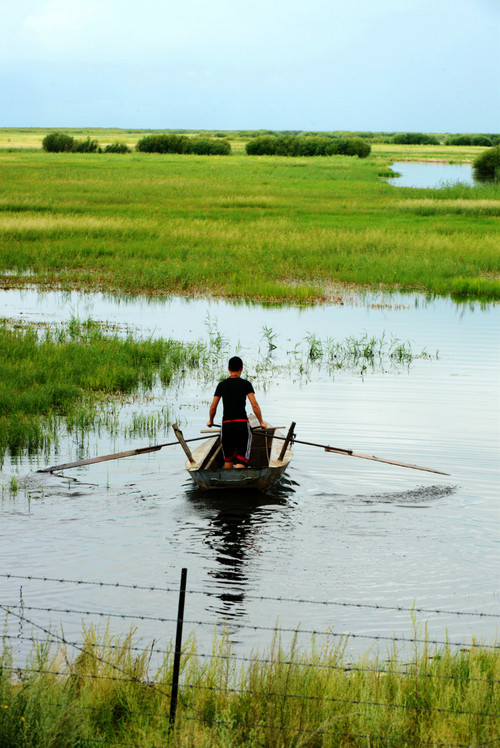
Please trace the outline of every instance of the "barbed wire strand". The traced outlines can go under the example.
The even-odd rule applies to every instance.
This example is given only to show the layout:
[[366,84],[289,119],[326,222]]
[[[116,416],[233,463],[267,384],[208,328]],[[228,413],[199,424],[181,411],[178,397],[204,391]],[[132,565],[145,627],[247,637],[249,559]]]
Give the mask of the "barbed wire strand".
[[[500,683],[500,679],[468,677],[468,676],[427,673],[416,671],[360,667],[351,662],[343,665],[336,665],[321,663],[315,663],[306,661],[278,660],[268,658],[248,657],[236,655],[225,655],[213,653],[202,653],[191,651],[183,651],[183,656],[215,660],[236,661],[251,664],[269,664],[290,667],[300,667],[304,668],[366,673],[386,675],[398,675],[419,678],[430,678],[468,682],[485,682],[493,684]],[[129,645],[128,650],[142,653],[147,652],[165,655],[171,654],[171,650],[166,650],[152,646],[148,647],[140,647],[133,645]],[[71,645],[113,649],[122,649],[121,644],[88,643],[78,642],[71,642]],[[33,637],[4,634],[3,638],[13,640],[34,641]],[[48,643],[58,643],[54,640]]]
[[[24,604],[22,607],[23,615],[15,613],[7,607],[0,603],[0,608],[8,615],[12,615],[42,631],[47,635],[54,638],[60,642],[67,646],[72,646],[83,653],[87,653],[84,647],[78,645],[72,644],[66,640],[64,636],[56,634],[24,616]],[[93,658],[107,666],[109,666],[118,671],[123,673],[129,678],[130,682],[134,682],[139,685],[143,685],[155,690],[168,698],[172,695],[159,688],[157,683],[149,681],[143,681],[139,678],[133,677],[122,668],[94,654]],[[195,707],[191,707],[194,712],[201,713]],[[178,697],[182,704],[182,697],[180,693]]]
[[[35,673],[45,675],[52,675],[73,678],[95,680],[102,680],[127,683],[137,683],[141,685],[147,685],[149,684],[132,677],[122,677],[107,675],[97,675],[89,673],[74,673],[67,671],[61,671],[49,670],[42,668],[27,668],[12,666],[2,666],[5,671],[16,673],[21,677],[25,673]],[[171,686],[171,684],[165,684],[165,687]],[[156,683],[152,685],[156,687]]]
[[464,716],[478,716],[496,719],[500,716],[500,714],[485,712],[474,712],[470,711],[449,709],[411,704],[398,704],[331,697],[305,695],[267,691],[258,691],[216,686],[209,686],[189,684],[184,684],[182,688],[197,690],[207,690],[218,693],[229,693],[246,695],[274,697],[287,699],[298,699],[306,701],[329,702],[382,707],[394,709],[414,709],[423,711],[453,714]]
[[[379,610],[391,610],[401,612],[412,612],[444,615],[485,617],[500,618],[500,613],[490,613],[478,611],[462,611],[428,608],[416,606],[407,607],[399,605],[392,606],[375,603],[362,603],[342,601],[334,601],[276,596],[246,594],[245,598],[249,600],[287,602],[316,605],[364,608]],[[104,587],[121,588],[148,591],[170,592],[177,593],[177,588],[161,587],[150,585],[128,584],[116,582],[108,582],[50,577],[30,575],[18,575],[7,573],[0,573],[0,577],[6,578],[27,580],[44,581],[82,585],[90,585]],[[204,590],[188,589],[185,594],[194,594],[209,595],[214,593]]]
[[[381,707],[391,709],[417,710],[463,716],[477,716],[498,719],[500,714],[488,712],[472,711],[426,706],[415,704],[396,704],[388,702],[382,702],[353,699],[296,694],[284,692],[262,691],[250,689],[192,684],[183,684],[180,688],[192,690],[208,691],[216,693],[270,697],[282,699],[295,699],[303,701],[309,701],[333,703],[348,704],[360,706]],[[132,677],[120,678],[113,676],[105,676],[90,674],[83,674],[34,668],[24,668],[6,667],[7,671],[20,673],[33,673],[75,678],[87,678],[93,680],[108,680],[120,682],[131,682],[142,685],[149,685],[148,683]],[[162,695],[169,696],[155,685],[156,691]],[[162,684],[169,688],[172,684]],[[186,708],[192,708],[189,704]]]
[[221,655],[206,653],[189,652],[189,656],[199,658],[235,660],[252,664],[277,664],[288,667],[292,666],[315,669],[322,669],[349,672],[355,672],[386,675],[397,675],[414,677],[443,679],[444,680],[455,680],[475,682],[500,683],[500,679],[482,678],[474,678],[466,676],[454,675],[447,675],[430,673],[414,672],[406,670],[391,670],[380,668],[366,668],[360,667],[354,664],[337,665],[318,663],[314,663],[303,661],[292,661],[286,660],[278,661],[267,658],[248,658],[243,656]]
[[[394,742],[401,742],[401,737],[377,736],[366,734],[347,733],[343,732],[317,729],[298,728],[264,723],[256,723],[251,726],[257,728],[295,732],[318,735],[349,737]],[[441,746],[439,748],[471,748],[470,742],[465,744],[459,743],[447,743],[432,741],[423,741],[419,740],[419,745]],[[233,723],[227,721],[214,719],[210,721],[215,724],[232,727]],[[478,748],[483,748],[499,740],[495,739],[494,740],[476,744]],[[183,718],[190,721],[203,721],[198,718],[190,717]]]
[[[278,633],[293,633],[299,635],[304,634],[337,637],[342,637],[350,639],[368,639],[372,641],[408,642],[452,646],[467,648],[477,648],[500,649],[500,644],[490,644],[474,642],[458,642],[446,640],[423,639],[409,636],[396,636],[334,632],[314,629],[299,629],[290,627],[272,626],[261,626],[249,624],[233,623],[231,624],[239,629],[250,629],[256,631],[274,631]],[[86,616],[97,616],[107,618],[120,618],[124,620],[131,619],[145,621],[152,621],[166,623],[175,623],[177,619],[142,615],[138,614],[124,614],[99,611],[89,611],[64,608],[49,608],[38,606],[23,606],[23,610],[35,610],[45,612],[68,613]],[[215,626],[216,622],[183,619],[185,624],[200,626]],[[20,608],[20,605],[8,605],[12,609]],[[5,603],[0,603],[0,607],[5,607]]]
[[[0,603],[0,609],[3,609],[7,615],[11,615],[31,625],[57,640],[61,643],[67,646],[72,646],[76,649],[85,654],[89,654],[85,648],[78,645],[72,644],[62,635],[58,635],[24,616],[16,613],[4,605]],[[137,682],[138,684],[145,685],[151,688],[157,688],[156,684],[133,677],[124,669],[115,664],[100,657],[95,652],[92,656],[94,659],[111,668],[126,675],[133,682]]]

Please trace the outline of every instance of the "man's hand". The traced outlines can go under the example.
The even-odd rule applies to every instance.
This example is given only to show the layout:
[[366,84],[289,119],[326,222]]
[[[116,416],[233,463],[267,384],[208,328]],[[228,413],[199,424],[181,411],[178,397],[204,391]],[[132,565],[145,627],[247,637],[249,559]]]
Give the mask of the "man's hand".
[[268,424],[264,421],[261,421],[260,423],[260,427],[265,430],[266,429],[268,428]]
[[213,420],[216,414],[217,409],[220,398],[219,396],[214,396],[214,397],[209,410],[209,419],[206,425],[210,428],[214,426],[214,422]]

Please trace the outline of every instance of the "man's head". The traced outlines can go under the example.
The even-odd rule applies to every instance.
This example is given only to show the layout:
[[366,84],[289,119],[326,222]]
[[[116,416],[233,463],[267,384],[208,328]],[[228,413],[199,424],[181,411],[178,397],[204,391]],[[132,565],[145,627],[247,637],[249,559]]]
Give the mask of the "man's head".
[[233,356],[229,361],[228,366],[228,370],[233,373],[238,372],[240,372],[243,368],[243,363],[241,358],[237,356]]

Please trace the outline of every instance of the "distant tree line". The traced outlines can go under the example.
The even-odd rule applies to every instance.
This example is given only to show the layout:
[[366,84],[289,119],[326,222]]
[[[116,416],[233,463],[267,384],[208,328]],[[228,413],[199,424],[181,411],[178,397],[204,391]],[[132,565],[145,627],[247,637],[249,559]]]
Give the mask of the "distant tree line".
[[434,135],[427,134],[425,133],[412,132],[408,133],[399,133],[393,136],[392,142],[396,144],[411,145],[439,145],[440,143],[439,139]]
[[106,146],[102,150],[97,140],[92,140],[88,137],[84,140],[78,140],[70,135],[60,132],[51,132],[45,136],[42,142],[43,149],[48,152],[64,152],[87,153],[127,153],[131,151],[126,144],[117,142]]
[[[338,154],[366,157],[371,153],[371,143],[381,143],[411,145],[473,146],[494,147],[500,145],[500,134],[491,133],[475,134],[431,134],[418,132],[396,133],[381,133],[369,131],[352,132],[330,131],[325,132],[292,130],[224,131],[178,131],[147,134],[137,141],[136,151],[151,153],[171,153],[209,155],[230,155],[231,147],[228,137],[237,137],[247,140],[246,151],[248,155],[326,156]],[[101,147],[97,141],[89,137],[79,140],[64,132],[51,132],[44,137],[42,144],[44,150],[50,152],[97,153],[130,153],[131,149],[125,143],[117,142]]]
[[464,134],[460,135],[450,135],[445,140],[445,145],[466,146],[482,146],[491,147],[500,144],[500,135],[490,134],[491,135],[481,134],[474,135],[468,134]]
[[[488,147],[500,144],[500,134],[458,134],[456,135],[450,135],[444,138],[444,145],[457,146],[484,146]],[[435,135],[423,133],[411,132],[409,133],[396,133],[390,141],[396,144],[413,145],[441,145],[441,140]]]
[[141,152],[154,153],[168,153],[187,154],[210,155],[229,155],[231,152],[231,146],[228,140],[220,138],[190,137],[183,135],[167,134],[147,135],[139,140],[136,145],[136,150]]
[[246,145],[246,151],[248,155],[274,155],[294,157],[309,156],[321,156],[340,155],[357,156],[364,159],[371,153],[371,145],[360,138],[339,138],[312,136],[282,135],[281,136],[263,135],[249,141]]
[[273,136],[277,137],[293,135],[299,137],[318,137],[334,139],[346,139],[359,138],[375,143],[415,145],[465,145],[494,146],[500,144],[500,134],[433,134],[417,132],[385,132],[363,131],[336,131],[260,130],[256,131],[248,130],[242,130],[233,132],[226,132],[227,137],[233,136],[250,140],[267,136]]

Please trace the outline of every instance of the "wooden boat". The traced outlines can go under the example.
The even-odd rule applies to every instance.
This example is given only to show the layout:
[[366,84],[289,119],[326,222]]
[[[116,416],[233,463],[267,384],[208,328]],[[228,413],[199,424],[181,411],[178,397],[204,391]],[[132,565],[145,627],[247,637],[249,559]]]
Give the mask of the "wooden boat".
[[[237,489],[248,488],[265,490],[276,484],[282,477],[292,457],[292,440],[294,423],[286,436],[277,428],[268,427],[266,432],[254,431],[248,468],[224,469],[220,435],[216,434],[191,453],[186,452],[187,456],[185,466],[191,478],[201,489]],[[259,428],[259,423],[252,414],[249,419],[252,429]],[[177,429],[176,434],[181,442],[182,435]],[[275,434],[281,439],[274,438]]]

